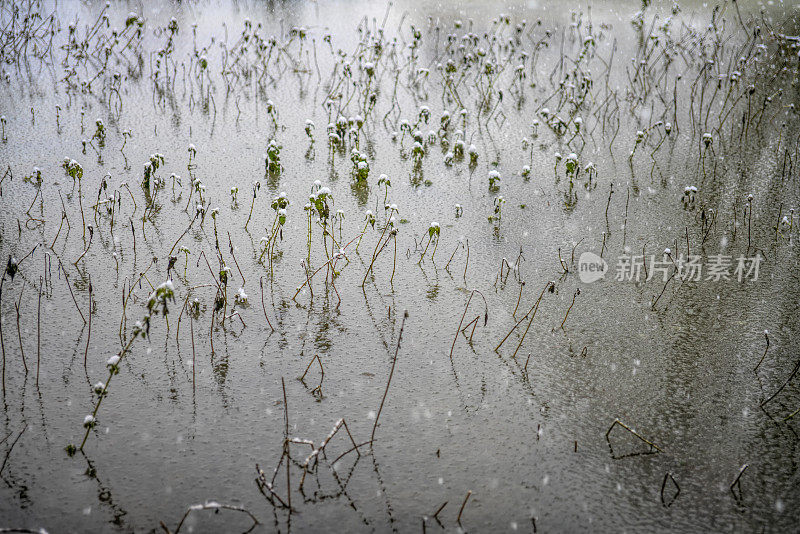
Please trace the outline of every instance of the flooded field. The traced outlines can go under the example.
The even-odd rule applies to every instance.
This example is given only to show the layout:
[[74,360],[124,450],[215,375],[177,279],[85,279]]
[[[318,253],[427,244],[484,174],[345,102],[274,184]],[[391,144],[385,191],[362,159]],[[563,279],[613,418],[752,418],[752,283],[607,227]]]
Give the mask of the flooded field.
[[2,394],[0,417],[0,532],[514,532],[795,532],[800,518],[800,352],[800,268],[798,255],[800,188],[800,6],[782,2],[413,2],[91,2],[0,2],[0,215]]

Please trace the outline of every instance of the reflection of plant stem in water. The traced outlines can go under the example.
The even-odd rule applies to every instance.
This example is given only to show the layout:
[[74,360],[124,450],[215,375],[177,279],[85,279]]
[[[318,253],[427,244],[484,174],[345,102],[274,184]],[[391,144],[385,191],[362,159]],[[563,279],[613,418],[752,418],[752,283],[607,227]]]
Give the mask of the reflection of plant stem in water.
[[388,394],[390,384],[392,379],[396,364],[401,341],[404,329],[405,322],[408,316],[408,311],[406,310],[403,317],[400,330],[398,336],[395,352],[387,382],[386,388],[383,395],[375,420],[370,439],[370,443],[374,442],[376,430],[378,425],[380,416],[386,399]]

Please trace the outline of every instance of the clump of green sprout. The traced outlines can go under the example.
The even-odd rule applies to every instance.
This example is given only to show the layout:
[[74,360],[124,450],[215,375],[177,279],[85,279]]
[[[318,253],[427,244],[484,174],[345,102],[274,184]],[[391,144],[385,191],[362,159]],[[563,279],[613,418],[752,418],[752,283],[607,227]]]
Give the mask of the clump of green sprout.
[[206,203],[205,195],[206,187],[200,178],[194,178],[192,182],[193,189],[193,193],[197,193],[199,200],[198,205],[204,208]]
[[234,296],[235,303],[241,306],[245,306],[249,303],[249,298],[243,287],[240,287]]
[[412,147],[412,156],[416,164],[420,163],[425,154],[425,151],[421,143],[415,141]]
[[478,162],[479,154],[477,147],[473,144],[471,144],[468,149],[469,161],[471,166],[476,166]]
[[196,158],[197,150],[194,144],[189,144],[188,147],[189,160],[188,165],[188,169],[190,170],[194,169],[197,165],[193,162]]
[[73,181],[82,179],[83,175],[83,168],[78,162],[73,159],[65,158],[63,161],[62,166],[65,170],[67,174],[73,179]]
[[635,137],[634,146],[630,153],[629,158],[629,162],[632,164],[633,159],[638,148],[640,144],[642,144],[644,140],[646,135],[644,131],[638,130]]
[[38,167],[33,167],[31,174],[23,177],[23,181],[34,185],[38,187],[42,186],[43,179],[41,169]]
[[164,155],[156,153],[156,154],[151,155],[149,161],[144,164],[144,174],[142,182],[142,188],[145,193],[145,195],[148,206],[153,206],[156,191],[161,188],[161,182],[157,180],[156,172],[165,162]]
[[268,229],[268,235],[265,242],[262,238],[262,252],[259,260],[262,261],[265,254],[267,256],[269,264],[270,276],[274,277],[273,264],[273,260],[276,243],[278,239],[283,239],[283,228],[287,219],[287,209],[289,205],[289,201],[286,192],[281,192],[278,196],[274,197],[271,203],[271,208],[276,212],[270,229]]
[[277,114],[277,110],[272,100],[268,99],[265,103],[266,109],[268,114],[272,120],[274,128],[277,129],[278,127]]
[[360,152],[354,147],[351,152],[351,160],[353,164],[353,168],[352,175],[357,184],[366,184],[369,176],[370,168],[366,155]]
[[314,141],[313,131],[314,132],[315,127],[314,123],[311,119],[307,119],[305,123],[305,132],[307,136],[311,141],[312,145]]
[[268,172],[274,174],[278,174],[282,171],[282,167],[280,159],[280,153],[282,148],[273,138],[269,143],[267,147],[265,159],[265,164]]
[[96,130],[92,137],[92,140],[97,139],[100,145],[103,146],[105,142],[106,136],[106,130],[103,121],[100,119],[96,119]]
[[492,215],[488,216],[489,222],[500,222],[502,218],[502,208],[505,202],[504,196],[497,196],[493,202],[493,211]]
[[586,189],[594,189],[597,185],[596,179],[598,174],[596,163],[590,162],[584,166],[584,171],[587,176],[587,181],[585,184]]
[[419,264],[423,260],[431,243],[435,241],[434,247],[431,256],[431,260],[434,261],[435,253],[438,247],[441,230],[439,223],[433,220],[430,224],[428,229],[426,233],[427,238],[427,242],[423,251],[420,257]]
[[565,161],[565,168],[566,176],[571,180],[577,177],[577,175],[580,169],[578,161],[578,156],[574,153],[570,153],[567,157]]
[[378,187],[384,187],[384,195],[383,204],[386,205],[388,198],[388,191],[392,184],[390,178],[385,174],[381,174],[378,181]]
[[465,144],[461,136],[464,134],[460,130],[456,132],[456,139],[453,145],[453,153],[456,159],[459,160],[463,158],[465,153]]
[[355,249],[357,251],[364,234],[365,234],[368,226],[374,228],[376,222],[376,218],[372,210],[366,210],[364,218],[365,222],[364,226],[359,236]]
[[489,190],[493,192],[499,191],[501,178],[500,174],[496,169],[491,169],[488,174]]

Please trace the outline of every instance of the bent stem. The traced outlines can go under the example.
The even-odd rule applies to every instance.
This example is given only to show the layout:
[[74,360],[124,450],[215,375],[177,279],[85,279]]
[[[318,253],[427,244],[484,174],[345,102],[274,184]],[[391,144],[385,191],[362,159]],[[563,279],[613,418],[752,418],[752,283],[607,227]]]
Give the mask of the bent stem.
[[512,328],[501,341],[494,350],[498,352],[500,348],[519,325],[531,314],[531,317],[527,327],[514,353],[514,357],[515,357],[532,323],[544,294],[549,288],[554,287],[554,283],[552,281],[548,281],[542,291],[539,297],[531,308]]
[[[103,399],[105,398],[110,383],[114,375],[113,370],[109,370],[109,375],[106,381],[103,389],[99,396],[98,400],[92,413],[93,420],[95,420]],[[126,356],[135,340],[139,336],[133,335],[128,342],[118,354],[120,361]],[[83,439],[79,448],[82,452],[92,427],[91,426],[87,426]]]
[[[485,306],[485,310],[484,317],[485,317],[484,326],[488,323],[488,304],[483,294],[478,290],[472,290],[469,297],[460,321],[456,331],[452,345],[449,354],[449,358],[452,360],[453,353],[455,344],[458,338],[458,334],[461,330],[462,325],[473,296],[476,292],[483,298]],[[476,316],[475,323],[477,320]]]

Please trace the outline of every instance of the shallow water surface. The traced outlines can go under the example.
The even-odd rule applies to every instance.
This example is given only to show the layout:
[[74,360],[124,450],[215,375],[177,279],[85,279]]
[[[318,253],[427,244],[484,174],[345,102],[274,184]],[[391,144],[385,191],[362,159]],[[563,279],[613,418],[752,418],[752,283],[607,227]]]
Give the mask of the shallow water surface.
[[[0,3],[3,139],[0,148],[0,258],[9,264],[0,291],[4,372],[0,432],[0,527],[64,531],[419,531],[794,531],[800,517],[798,457],[798,235],[797,6],[786,3],[698,3],[651,6],[628,2],[381,2],[336,0],[332,2]],[[604,277],[588,281],[591,263],[605,267]],[[86,438],[84,419],[103,398]],[[110,380],[108,359],[120,355]]]

